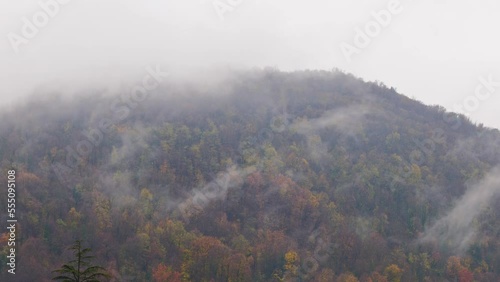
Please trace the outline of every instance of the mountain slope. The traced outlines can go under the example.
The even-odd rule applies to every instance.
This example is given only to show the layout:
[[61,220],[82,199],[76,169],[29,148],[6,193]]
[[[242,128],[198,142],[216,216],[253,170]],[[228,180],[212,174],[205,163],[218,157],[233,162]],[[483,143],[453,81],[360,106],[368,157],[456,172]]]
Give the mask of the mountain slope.
[[[167,81],[143,98],[129,98],[131,88],[124,88],[116,94],[99,94],[107,91],[86,90],[84,96],[55,100],[56,94],[44,99],[37,98],[3,115],[0,133],[1,178],[6,184],[7,169],[16,168],[19,181],[18,195],[20,256],[18,281],[26,281],[27,277],[46,277],[63,262],[64,250],[76,238],[86,240],[118,280],[150,281],[164,272],[179,272],[185,281],[295,281],[344,281],[352,274],[362,281],[384,281],[402,276],[402,281],[438,281],[473,275],[478,281],[495,281],[500,277],[499,220],[497,168],[500,162],[500,131],[471,123],[465,116],[447,112],[440,106],[426,106],[378,83],[365,82],[342,72],[310,71],[285,73],[274,70],[236,71],[217,81]],[[6,255],[0,258],[5,275]]]

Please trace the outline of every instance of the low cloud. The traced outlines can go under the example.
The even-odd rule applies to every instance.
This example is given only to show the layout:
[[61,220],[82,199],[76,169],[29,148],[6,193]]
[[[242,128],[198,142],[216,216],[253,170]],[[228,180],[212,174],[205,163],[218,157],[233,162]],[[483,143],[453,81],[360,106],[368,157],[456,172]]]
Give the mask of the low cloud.
[[358,105],[327,111],[319,118],[308,120],[298,120],[291,125],[291,129],[296,131],[298,133],[307,136],[307,145],[310,157],[316,161],[322,161],[328,154],[328,147],[326,143],[322,141],[318,133],[319,130],[330,128],[344,135],[356,139],[358,134],[363,131],[363,121],[365,120],[365,116],[371,112],[367,106],[363,105]]
[[192,190],[189,197],[179,204],[178,208],[181,215],[185,220],[189,220],[190,217],[200,212],[212,202],[218,200],[222,200],[226,198],[227,194],[230,189],[238,188],[242,186],[246,176],[256,171],[255,167],[249,167],[242,169],[235,166],[231,166],[225,171],[219,173],[213,180],[199,188]]
[[419,241],[421,243],[438,243],[448,247],[457,253],[464,253],[479,233],[478,226],[475,221],[484,209],[493,203],[500,195],[500,168],[497,167],[492,170],[478,183],[470,186],[464,195],[459,199],[451,210],[444,216],[435,222],[431,227],[427,229],[423,236]]
[[361,123],[363,120],[365,115],[370,112],[367,106],[361,105],[356,105],[339,109],[331,110],[326,112],[319,118],[306,121],[300,121],[293,124],[292,126],[298,133],[307,134],[325,128],[331,127],[345,134],[355,134],[361,130]]

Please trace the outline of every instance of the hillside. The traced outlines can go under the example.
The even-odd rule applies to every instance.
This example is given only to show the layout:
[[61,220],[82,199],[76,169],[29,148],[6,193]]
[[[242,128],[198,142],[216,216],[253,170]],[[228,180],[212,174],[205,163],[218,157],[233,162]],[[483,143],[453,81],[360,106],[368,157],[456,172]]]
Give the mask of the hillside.
[[[34,95],[30,101],[2,114],[0,129],[0,182],[7,183],[7,171],[14,168],[17,174],[18,258],[16,281],[28,281],[35,276],[50,282],[51,272],[70,258],[66,248],[80,238],[95,251],[97,261],[115,276],[114,281],[159,281],[170,274],[170,281],[357,281],[467,281],[500,281],[500,212],[499,197],[500,132],[471,122],[466,116],[448,112],[441,106],[428,106],[402,95],[380,83],[367,82],[339,71],[305,71],[286,73],[271,69],[235,72],[213,83],[168,80],[143,99],[128,99],[126,90],[86,89],[72,99],[61,93]],[[1,275],[6,275],[7,247],[3,242],[0,260]],[[4,196],[0,202],[1,211],[8,209]],[[1,213],[4,223],[8,215]]]

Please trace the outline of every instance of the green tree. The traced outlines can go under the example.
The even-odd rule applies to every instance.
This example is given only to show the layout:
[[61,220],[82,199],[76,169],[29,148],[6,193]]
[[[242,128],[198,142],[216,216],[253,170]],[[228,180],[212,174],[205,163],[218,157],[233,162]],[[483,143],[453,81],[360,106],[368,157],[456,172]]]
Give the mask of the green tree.
[[92,249],[88,248],[82,249],[80,240],[77,240],[69,249],[73,251],[75,259],[70,261],[68,264],[64,264],[61,268],[53,271],[53,272],[59,274],[51,280],[61,280],[65,282],[100,282],[102,278],[107,279],[112,278],[102,266],[92,265],[91,260],[95,257],[89,255]]

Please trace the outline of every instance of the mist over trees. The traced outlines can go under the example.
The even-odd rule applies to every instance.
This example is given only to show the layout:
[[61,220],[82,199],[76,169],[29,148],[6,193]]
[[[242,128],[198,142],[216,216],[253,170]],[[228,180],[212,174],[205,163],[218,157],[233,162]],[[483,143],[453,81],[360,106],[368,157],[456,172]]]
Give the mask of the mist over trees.
[[[77,239],[87,241],[95,256],[96,264],[104,266],[116,281],[441,281],[497,281],[500,277],[500,206],[495,204],[499,197],[500,131],[472,123],[466,116],[445,111],[443,107],[426,105],[402,95],[380,83],[367,82],[338,70],[283,72],[274,69],[233,71],[214,80],[167,80],[145,96],[131,96],[130,89],[81,89],[81,95],[69,97],[54,89],[32,97],[12,110],[1,114],[0,135],[0,167],[3,172],[16,167],[18,178],[19,263],[15,281],[28,281],[35,276],[41,281],[50,281],[52,272],[72,256],[65,248]],[[5,277],[7,247],[2,247],[0,259],[1,277]],[[0,180],[5,184],[7,173],[1,173]],[[1,200],[0,209],[6,208],[6,202]],[[0,241],[8,240],[3,232]]]

